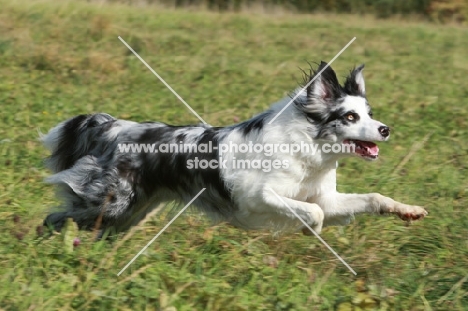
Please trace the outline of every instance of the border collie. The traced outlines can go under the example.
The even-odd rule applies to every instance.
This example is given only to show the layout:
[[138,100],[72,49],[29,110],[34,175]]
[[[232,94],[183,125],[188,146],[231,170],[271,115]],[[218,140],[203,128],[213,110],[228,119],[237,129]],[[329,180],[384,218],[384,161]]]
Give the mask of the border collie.
[[[291,209],[319,234],[323,226],[348,224],[356,213],[396,214],[403,220],[416,220],[428,215],[422,207],[404,204],[377,193],[363,194],[348,194],[336,192],[337,161],[344,157],[355,156],[368,160],[376,160],[379,150],[374,141],[388,141],[390,128],[374,119],[366,96],[362,65],[352,70],[341,86],[333,69],[322,61],[317,70],[311,70],[305,80],[307,87],[293,92],[294,101],[288,105],[292,97],[286,97],[266,111],[245,122],[226,127],[212,127],[204,125],[174,126],[156,122],[139,123],[116,119],[107,114],[80,115],[60,123],[41,139],[51,152],[46,164],[55,173],[46,180],[56,185],[63,200],[62,210],[49,214],[44,223],[59,231],[67,218],[71,218],[83,229],[94,229],[98,222],[101,230],[123,231],[136,224],[161,202],[188,202],[203,188],[207,188],[192,204],[213,220],[227,222],[242,229],[268,229],[278,232],[305,229]],[[282,152],[284,148],[268,153],[231,147],[243,145],[264,148],[278,144],[315,146],[314,152]],[[181,150],[163,151],[161,147],[186,145],[211,148],[195,148],[188,152]],[[325,152],[333,143],[353,147],[354,152],[344,152],[339,148],[333,148],[334,152]],[[128,149],[129,144],[147,146],[143,149]],[[238,160],[244,161],[242,167],[235,165]],[[270,189],[280,196],[280,200]]]

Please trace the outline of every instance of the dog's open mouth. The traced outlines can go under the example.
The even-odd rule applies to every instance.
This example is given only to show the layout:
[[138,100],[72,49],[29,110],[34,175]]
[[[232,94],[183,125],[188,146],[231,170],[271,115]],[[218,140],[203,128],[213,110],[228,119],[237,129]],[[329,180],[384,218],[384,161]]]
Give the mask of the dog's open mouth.
[[354,144],[355,148],[354,153],[364,158],[373,160],[378,158],[379,149],[377,145],[375,143],[368,141],[355,140],[351,139],[347,139],[342,142],[345,144]]

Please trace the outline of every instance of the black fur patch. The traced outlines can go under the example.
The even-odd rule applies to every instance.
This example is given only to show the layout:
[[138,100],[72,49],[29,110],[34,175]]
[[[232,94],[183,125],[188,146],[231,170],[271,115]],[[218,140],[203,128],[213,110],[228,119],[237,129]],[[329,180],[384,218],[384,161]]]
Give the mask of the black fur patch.
[[359,86],[356,82],[356,77],[359,72],[361,72],[364,67],[364,65],[362,65],[350,71],[350,73],[346,79],[344,85],[343,89],[346,93],[347,94],[353,96],[358,96],[365,97],[365,93]]
[[[307,80],[306,85],[311,81],[314,80],[307,88],[307,97],[310,98],[314,97],[312,91],[316,83],[323,83],[325,93],[322,98],[327,101],[332,101],[337,99],[343,96],[344,94],[343,88],[341,86],[334,71],[327,63],[322,61],[317,69],[317,70],[310,69],[310,74]],[[318,78],[319,72],[320,76]]]
[[243,135],[248,136],[251,132],[256,131],[261,131],[265,123],[267,118],[271,115],[271,111],[267,111],[251,119],[234,126],[235,127],[242,131]]
[[[137,153],[132,155],[131,163],[136,163],[138,167],[138,173],[132,168],[125,167],[125,171],[131,173],[132,178],[136,173],[138,176],[137,181],[148,197],[157,191],[164,188],[171,189],[177,191],[181,194],[193,193],[194,196],[199,190],[195,185],[199,185],[204,187],[208,187],[217,193],[223,199],[230,200],[230,193],[221,178],[219,167],[213,168],[198,169],[195,174],[196,168],[188,168],[187,164],[189,160],[208,161],[219,160],[219,156],[217,148],[212,148],[212,152],[191,152],[167,153],[163,152],[153,153]],[[138,139],[130,141],[131,133],[123,133],[122,138],[126,143],[149,144],[155,144],[155,146],[175,144],[179,146],[182,144],[195,144],[197,145],[204,144],[208,145],[211,141],[212,147],[218,147],[218,136],[221,128],[211,127],[212,128],[197,126],[173,126],[167,125],[161,126],[145,128]],[[203,128],[203,132],[195,139],[189,138],[192,131],[199,131]],[[173,133],[177,130],[185,131],[176,135]],[[201,199],[208,194],[208,193],[201,194]],[[217,210],[222,206],[216,206]]]
[[89,115],[79,115],[69,120],[69,121],[64,124],[63,129],[60,136],[58,147],[50,157],[48,161],[57,163],[56,168],[57,171],[61,171],[71,167],[77,159],[75,155],[75,147],[76,141],[81,131],[82,126],[89,117]]

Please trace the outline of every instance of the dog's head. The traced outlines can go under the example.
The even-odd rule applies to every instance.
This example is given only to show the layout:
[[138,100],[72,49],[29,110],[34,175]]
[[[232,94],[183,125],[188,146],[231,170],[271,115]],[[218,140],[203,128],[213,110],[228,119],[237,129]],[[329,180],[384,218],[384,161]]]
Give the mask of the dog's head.
[[363,73],[364,64],[351,71],[343,86],[340,85],[333,69],[323,61],[316,70],[311,72],[306,78],[306,85],[309,84],[306,90],[306,100],[298,101],[296,105],[310,124],[310,134],[317,140],[321,140],[329,142],[347,144],[354,144],[354,150],[353,154],[369,160],[377,159],[379,149],[374,142],[388,140],[391,130],[384,124],[372,118],[372,112],[366,97]]

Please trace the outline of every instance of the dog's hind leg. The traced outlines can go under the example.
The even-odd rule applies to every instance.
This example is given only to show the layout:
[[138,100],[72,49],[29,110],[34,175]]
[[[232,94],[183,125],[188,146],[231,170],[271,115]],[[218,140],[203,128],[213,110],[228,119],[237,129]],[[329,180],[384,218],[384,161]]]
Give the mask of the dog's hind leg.
[[60,193],[64,200],[64,211],[58,213],[54,213],[48,216],[45,221],[46,225],[51,224],[57,231],[62,227],[66,218],[71,217],[78,225],[82,229],[92,230],[98,227],[105,229],[109,227],[113,227],[117,229],[122,225],[124,225],[131,219],[133,206],[137,203],[137,195],[133,187],[133,184],[126,179],[120,177],[117,170],[110,168],[104,168],[99,164],[97,159],[91,156],[87,156],[82,158],[71,168],[58,173],[47,179],[48,182],[58,185]]
[[61,230],[65,223],[66,219],[71,217],[68,212],[56,212],[49,214],[45,219],[43,223],[44,226],[49,227],[54,230],[57,231],[61,231]]
[[98,229],[98,221],[99,215],[93,215],[89,213],[85,213],[83,209],[83,211],[71,211],[55,212],[48,215],[44,220],[43,225],[52,229],[60,232],[65,223],[68,218],[72,218],[77,224],[80,229],[90,230],[94,229]]

